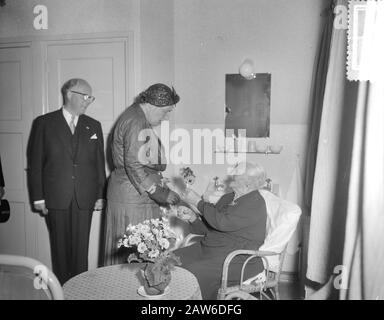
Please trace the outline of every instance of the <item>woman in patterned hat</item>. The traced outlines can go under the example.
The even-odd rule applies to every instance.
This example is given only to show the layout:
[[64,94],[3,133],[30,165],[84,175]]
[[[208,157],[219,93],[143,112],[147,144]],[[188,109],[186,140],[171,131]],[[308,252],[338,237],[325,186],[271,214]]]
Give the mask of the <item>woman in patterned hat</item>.
[[162,173],[166,168],[164,151],[160,140],[152,128],[158,125],[173,111],[179,98],[174,89],[162,84],[154,84],[138,96],[133,104],[125,110],[118,120],[114,128],[112,146],[111,145],[114,169],[110,177],[107,194],[107,208],[105,221],[104,265],[124,263],[124,255],[118,253],[117,248],[118,239],[122,236],[129,224],[135,225],[147,219],[160,217],[160,205],[176,204],[180,200],[178,195],[162,184]]

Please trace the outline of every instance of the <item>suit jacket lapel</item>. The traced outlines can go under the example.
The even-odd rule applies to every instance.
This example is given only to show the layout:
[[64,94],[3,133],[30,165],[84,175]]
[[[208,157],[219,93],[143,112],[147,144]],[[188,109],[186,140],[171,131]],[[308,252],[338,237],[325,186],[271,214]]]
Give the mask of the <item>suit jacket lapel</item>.
[[62,112],[62,109],[61,109],[57,111],[57,130],[59,137],[63,144],[66,150],[69,154],[71,158],[73,158],[73,154],[71,142],[72,134]]

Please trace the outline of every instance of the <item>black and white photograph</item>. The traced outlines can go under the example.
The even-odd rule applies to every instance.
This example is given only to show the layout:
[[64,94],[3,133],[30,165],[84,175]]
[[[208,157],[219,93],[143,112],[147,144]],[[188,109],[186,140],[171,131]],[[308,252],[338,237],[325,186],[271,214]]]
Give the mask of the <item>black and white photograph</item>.
[[0,300],[130,300],[138,318],[153,316],[172,318],[219,315],[234,319],[246,319],[245,314],[257,309],[257,300],[384,300],[384,1],[364,0],[0,0]]

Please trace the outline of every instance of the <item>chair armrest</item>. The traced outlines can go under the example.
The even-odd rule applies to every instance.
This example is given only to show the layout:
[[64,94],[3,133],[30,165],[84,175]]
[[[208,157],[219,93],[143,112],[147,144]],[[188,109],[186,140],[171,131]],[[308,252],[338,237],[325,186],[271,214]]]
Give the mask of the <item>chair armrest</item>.
[[280,255],[280,253],[273,252],[269,251],[249,250],[236,250],[227,255],[227,256],[223,264],[223,268],[221,286],[221,290],[225,291],[227,287],[227,283],[229,266],[232,260],[237,256],[241,255],[245,255],[249,256],[245,262],[244,262],[241,273],[240,282],[240,287],[243,282],[244,272],[246,266],[248,262],[254,258],[260,258],[264,260],[266,266],[266,270],[267,276],[268,278],[269,272],[269,265],[268,260],[264,257],[271,256]]
[[13,266],[24,267],[30,269],[41,283],[43,287],[46,285],[49,290],[51,295],[54,300],[64,300],[64,295],[62,287],[60,283],[54,273],[50,269],[40,262],[32,258],[27,257],[23,256],[9,255],[0,255],[0,265]]
[[235,250],[228,254],[224,262],[224,263],[223,267],[227,267],[234,258],[239,255],[249,255],[254,257],[258,257],[273,256],[281,254],[279,253],[269,251],[249,250]]
[[270,251],[258,250],[256,250],[254,251],[256,255],[260,257],[271,256],[280,255],[280,253],[278,253]]
[[238,290],[228,294],[225,298],[225,300],[260,300],[250,294],[246,292],[241,290]]

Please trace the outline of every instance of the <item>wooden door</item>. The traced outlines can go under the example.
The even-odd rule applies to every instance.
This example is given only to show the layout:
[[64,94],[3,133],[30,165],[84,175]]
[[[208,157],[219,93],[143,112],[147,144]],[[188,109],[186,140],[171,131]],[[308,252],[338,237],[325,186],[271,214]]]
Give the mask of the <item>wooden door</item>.
[[30,241],[38,216],[32,213],[29,203],[26,174],[27,163],[26,150],[33,115],[32,70],[32,60],[31,47],[29,43],[20,43],[16,45],[0,45],[0,152],[5,182],[5,198],[9,200],[11,208],[11,215],[9,220],[5,223],[0,224],[0,254],[33,255],[36,251],[36,241]]

